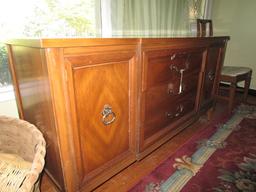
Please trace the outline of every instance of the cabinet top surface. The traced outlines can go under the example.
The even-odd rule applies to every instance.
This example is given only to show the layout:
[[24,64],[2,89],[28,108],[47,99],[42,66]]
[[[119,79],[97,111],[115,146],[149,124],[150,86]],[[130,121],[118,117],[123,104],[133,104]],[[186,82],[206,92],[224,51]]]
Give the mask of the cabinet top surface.
[[139,43],[148,44],[148,43],[153,44],[161,44],[178,43],[186,41],[192,41],[190,42],[199,41],[208,41],[225,40],[229,40],[229,36],[212,36],[210,37],[190,37],[160,38],[54,38],[32,39],[10,39],[5,41],[5,44],[33,47],[43,48],[60,47],[72,47],[89,46],[120,45],[118,44],[127,45],[135,45]]

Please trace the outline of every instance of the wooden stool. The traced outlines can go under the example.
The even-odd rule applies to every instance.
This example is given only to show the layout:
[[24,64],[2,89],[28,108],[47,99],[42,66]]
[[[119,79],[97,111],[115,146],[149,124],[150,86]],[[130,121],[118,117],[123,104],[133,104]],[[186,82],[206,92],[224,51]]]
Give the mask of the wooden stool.
[[[244,86],[244,90],[243,101],[246,102],[251,79],[252,71],[252,69],[247,67],[227,66],[223,66],[220,77],[220,82],[225,82],[230,84],[229,89],[229,93],[227,97],[226,96],[222,96],[218,93],[217,98],[226,100],[227,102],[228,100],[228,109],[229,113],[231,113],[233,108],[235,98],[235,94],[238,82],[245,81]],[[219,92],[220,90],[217,91]]]

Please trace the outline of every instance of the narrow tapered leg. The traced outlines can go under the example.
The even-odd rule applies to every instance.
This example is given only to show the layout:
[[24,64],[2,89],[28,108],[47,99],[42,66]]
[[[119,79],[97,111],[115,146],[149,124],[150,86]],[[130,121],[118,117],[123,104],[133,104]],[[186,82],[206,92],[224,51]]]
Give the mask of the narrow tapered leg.
[[231,113],[233,109],[233,106],[235,98],[236,87],[236,83],[231,83],[230,88],[229,94],[229,98],[228,109],[229,113]]
[[251,80],[251,76],[252,72],[250,71],[246,79],[245,80],[244,90],[243,101],[246,102],[247,100],[248,93],[250,85]]

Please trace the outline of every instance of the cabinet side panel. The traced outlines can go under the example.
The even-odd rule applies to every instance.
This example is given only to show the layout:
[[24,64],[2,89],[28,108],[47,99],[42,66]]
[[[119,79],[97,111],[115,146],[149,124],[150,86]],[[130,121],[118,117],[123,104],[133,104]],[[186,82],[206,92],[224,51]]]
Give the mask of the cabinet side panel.
[[64,186],[62,171],[60,161],[58,142],[56,131],[55,122],[53,112],[52,103],[49,86],[47,68],[45,61],[45,57],[43,49],[32,48],[20,46],[12,46],[13,56],[13,64],[15,68],[15,72],[17,84],[17,89],[19,90],[21,103],[22,103],[22,112],[25,120],[37,126],[41,131],[43,133],[47,143],[46,166],[46,171],[58,186],[62,190]]

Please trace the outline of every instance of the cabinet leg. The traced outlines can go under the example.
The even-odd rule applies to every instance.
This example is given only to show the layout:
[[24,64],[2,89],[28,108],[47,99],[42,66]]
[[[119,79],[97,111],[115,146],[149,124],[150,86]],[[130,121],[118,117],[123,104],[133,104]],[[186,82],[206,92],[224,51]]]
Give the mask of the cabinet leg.
[[207,110],[207,120],[210,121],[212,119],[214,111],[214,106],[212,107],[211,108]]

